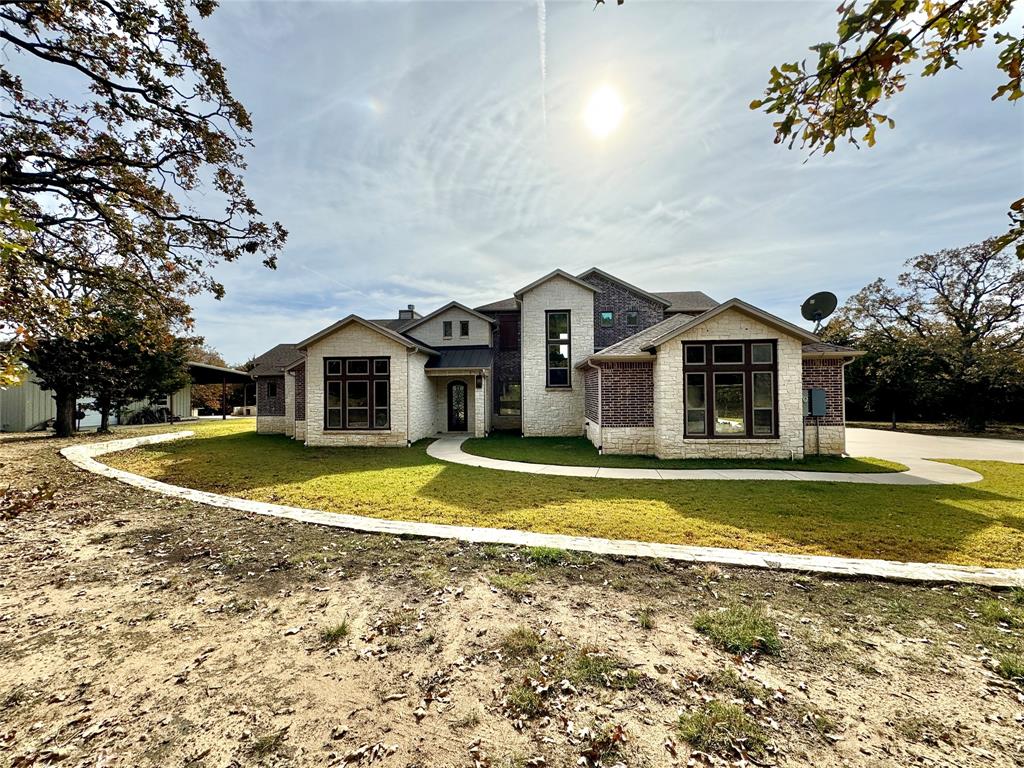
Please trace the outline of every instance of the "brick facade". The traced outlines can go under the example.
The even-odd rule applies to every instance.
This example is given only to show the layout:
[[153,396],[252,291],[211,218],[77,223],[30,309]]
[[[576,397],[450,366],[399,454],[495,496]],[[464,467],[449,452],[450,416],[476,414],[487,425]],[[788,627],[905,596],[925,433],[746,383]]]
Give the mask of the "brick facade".
[[[261,416],[285,416],[285,389],[284,374],[277,376],[260,376],[256,381],[257,413]],[[268,385],[272,382],[276,387],[276,396],[272,398],[268,396]]]
[[492,372],[493,380],[492,404],[493,420],[496,427],[503,429],[518,429],[521,425],[521,416],[499,414],[499,401],[503,382],[521,383],[520,318],[520,312],[515,312],[496,312],[492,314],[495,319],[494,331]]
[[603,428],[626,427],[654,427],[654,379],[652,363],[642,362],[613,362],[601,364],[601,405],[600,422]]
[[[664,305],[647,297],[629,290],[618,282],[612,281],[596,273],[591,273],[582,279],[599,290],[594,296],[594,346],[597,351],[633,335],[644,329],[662,321],[664,317]],[[611,327],[601,327],[599,314],[603,311],[610,311],[614,313],[613,323]],[[638,313],[637,326],[626,326],[626,312],[634,311]]]
[[[821,426],[842,426],[844,422],[844,376],[843,359],[832,358],[804,359],[803,364],[803,389],[817,388],[826,390],[826,415],[818,420]],[[812,425],[816,422],[813,417],[805,416],[805,425]]]
[[305,389],[305,363],[303,363],[292,369],[295,382],[295,417],[296,421],[304,421],[306,416]]
[[598,369],[594,368],[587,368],[584,375],[585,397],[585,416],[587,420],[595,423],[599,422],[600,375]]

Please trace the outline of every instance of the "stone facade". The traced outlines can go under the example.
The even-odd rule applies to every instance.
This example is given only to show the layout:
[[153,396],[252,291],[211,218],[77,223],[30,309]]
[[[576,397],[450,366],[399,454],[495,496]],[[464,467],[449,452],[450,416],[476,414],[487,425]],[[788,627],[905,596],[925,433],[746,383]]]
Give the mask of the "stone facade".
[[[735,309],[731,309],[659,345],[654,370],[655,453],[660,458],[689,458],[708,457],[731,458],[802,458],[804,441],[802,391],[802,342]],[[749,339],[775,339],[777,344],[777,385],[779,438],[714,438],[704,439],[686,438],[684,432],[683,342],[690,340],[744,340]]]
[[295,381],[293,375],[287,374],[283,377],[284,381],[285,414],[284,415],[284,434],[290,437],[294,436],[295,410],[296,397],[295,388]]
[[285,416],[270,416],[257,413],[256,422],[256,432],[262,434],[285,434],[287,420]]
[[606,454],[627,454],[651,456],[655,454],[655,430],[653,426],[647,427],[615,427],[601,426],[601,444],[602,452]]
[[[313,446],[407,446],[407,436],[409,350],[405,345],[357,322],[353,322],[314,342],[306,349],[306,444]],[[390,357],[390,428],[379,430],[325,430],[324,357],[362,357]]]
[[476,374],[454,374],[449,376],[434,376],[430,378],[434,385],[435,409],[437,416],[437,431],[443,433],[448,431],[448,385],[453,381],[465,382],[467,394],[467,427],[466,431],[474,437],[484,437],[490,429],[488,379],[484,377],[482,389],[477,389],[475,385]]
[[845,451],[845,397],[844,360],[835,358],[812,358],[803,360],[803,389],[815,388],[824,389],[826,393],[826,415],[818,419],[808,416],[804,417],[805,431],[805,453],[810,454],[820,453],[830,455],[839,455]]
[[[522,424],[523,435],[530,436],[581,435],[583,430],[584,416],[584,374],[574,367],[594,351],[594,300],[592,291],[561,276],[557,275],[521,295]],[[570,387],[548,388],[546,377],[546,310],[568,310],[570,314]]]
[[613,362],[601,363],[600,384],[600,423],[604,429],[625,427],[634,428],[640,427],[647,428],[654,426],[654,379],[652,362]]
[[425,366],[430,357],[421,352],[415,352],[409,356],[409,440],[413,442],[433,435],[439,431],[435,415],[435,383],[426,373]]
[[[433,348],[445,346],[490,345],[492,336],[490,323],[458,307],[452,307],[403,332]],[[460,324],[463,320],[469,323],[469,336],[460,336]],[[451,337],[444,337],[443,330],[443,322],[451,322],[452,332]]]
[[[648,327],[664,320],[664,304],[630,290],[621,284],[596,273],[591,273],[581,279],[597,288],[599,292],[594,297],[594,342],[595,350],[599,350],[625,339]],[[600,314],[603,310],[614,312],[612,327],[602,327],[600,323]],[[636,311],[638,315],[636,326],[627,325],[626,312]]]
[[294,439],[301,442],[305,443],[306,435],[306,424],[305,420],[296,420],[294,424]]

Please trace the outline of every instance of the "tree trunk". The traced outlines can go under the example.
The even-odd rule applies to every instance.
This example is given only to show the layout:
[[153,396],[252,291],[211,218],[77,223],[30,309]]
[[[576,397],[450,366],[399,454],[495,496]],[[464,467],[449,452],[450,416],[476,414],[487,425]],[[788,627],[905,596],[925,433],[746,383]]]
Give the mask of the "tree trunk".
[[97,399],[97,407],[99,411],[101,419],[97,432],[105,434],[110,432],[109,425],[109,417],[111,409],[111,400],[109,395],[100,395]]
[[76,412],[76,393],[66,390],[55,390],[54,395],[56,406],[55,433],[57,437],[72,437],[76,430],[75,416]]

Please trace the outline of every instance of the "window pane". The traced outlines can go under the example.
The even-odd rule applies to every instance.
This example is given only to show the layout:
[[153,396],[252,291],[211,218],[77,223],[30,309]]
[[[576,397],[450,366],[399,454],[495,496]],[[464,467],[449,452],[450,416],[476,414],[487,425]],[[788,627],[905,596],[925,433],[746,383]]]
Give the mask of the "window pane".
[[772,374],[767,372],[755,372],[753,375],[753,407],[758,408],[772,408],[773,404],[773,389]]
[[327,414],[327,426],[330,428],[341,428],[341,411],[339,407],[338,409],[328,409]]
[[452,337],[452,321],[443,321],[442,326],[443,337]]
[[364,381],[349,381],[347,384],[347,402],[346,404],[348,408],[363,408],[368,406],[368,382]]
[[549,386],[567,386],[569,383],[569,370],[566,368],[556,368],[549,370]]
[[568,364],[569,346],[564,344],[548,344],[548,366],[551,368],[567,368]]
[[771,364],[773,356],[773,349],[771,344],[765,343],[751,344],[751,353],[752,363],[759,364]]
[[744,358],[743,351],[743,346],[739,344],[730,344],[728,345],[714,345],[713,350],[713,360],[715,364],[737,364],[742,363]]
[[547,338],[550,340],[561,340],[569,338],[568,317],[567,313],[551,313],[547,315]]
[[377,375],[388,375],[389,371],[389,360],[385,359],[374,360],[374,373]]
[[690,435],[701,435],[706,433],[706,411],[703,409],[688,409],[686,413],[687,414],[686,433]]
[[277,384],[273,382],[267,384],[267,398],[277,398]]
[[389,413],[387,408],[375,408],[375,416],[374,427],[379,428],[386,428],[388,425],[388,417]]
[[369,373],[369,360],[365,359],[355,359],[346,361],[346,373],[352,375],[365,375]]
[[601,327],[611,327],[614,322],[614,313],[610,311],[602,311],[600,314],[600,323]]
[[368,408],[349,408],[347,412],[347,426],[350,428],[369,428],[368,413]]
[[460,336],[465,337],[469,336],[469,321],[460,321]]
[[634,311],[630,311],[626,313],[626,325],[630,327],[634,327],[638,325],[638,312]]
[[773,430],[773,411],[770,409],[755,409],[753,413],[753,433],[759,435],[772,434]]
[[386,408],[389,404],[389,381],[374,381],[374,407],[379,408]]
[[326,363],[326,373],[329,375],[340,375],[342,370],[341,367],[341,360],[328,360]]
[[705,362],[705,347],[702,345],[689,345],[685,347],[685,363],[691,365],[703,365]]
[[714,386],[715,434],[722,435],[745,434],[743,375],[739,373],[716,374],[714,378]]
[[341,382],[327,382],[327,408],[341,408]]
[[704,374],[687,374],[686,401],[687,408],[705,408],[705,387]]

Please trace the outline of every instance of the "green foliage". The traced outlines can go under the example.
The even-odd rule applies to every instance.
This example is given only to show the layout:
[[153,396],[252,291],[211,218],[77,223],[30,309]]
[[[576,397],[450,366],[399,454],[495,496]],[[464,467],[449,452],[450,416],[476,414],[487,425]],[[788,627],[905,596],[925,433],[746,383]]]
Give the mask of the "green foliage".
[[576,685],[587,685],[619,690],[628,690],[638,687],[642,676],[633,669],[628,669],[621,660],[609,654],[593,649],[583,649],[569,660],[565,671],[568,678]]
[[983,430],[995,406],[1006,408],[1013,402],[1024,402],[1024,268],[994,238],[981,243],[922,255],[908,260],[894,288],[879,278],[850,298],[822,335],[829,341],[854,344],[869,354],[852,367],[847,393],[862,405],[884,415],[907,403],[957,418],[970,429]]
[[679,737],[698,750],[707,753],[732,756],[735,750],[754,756],[763,754],[767,745],[767,737],[764,730],[739,706],[713,700],[681,715],[678,720],[677,731]]
[[513,629],[502,637],[499,646],[506,657],[513,659],[523,659],[536,657],[539,653],[541,648],[541,639],[538,633],[526,626],[520,626]]
[[564,562],[568,559],[568,555],[566,551],[558,548],[542,546],[527,548],[525,554],[527,560],[539,565],[558,565]]
[[998,674],[1002,677],[1009,680],[1017,680],[1024,684],[1024,656],[1017,654],[1003,654],[996,658]]
[[722,649],[731,653],[740,654],[757,651],[769,654],[778,654],[782,648],[775,623],[768,617],[762,607],[736,606],[713,612],[701,612],[695,615],[693,622],[696,629],[709,637],[713,644]]
[[350,634],[350,627],[346,616],[337,624],[328,626],[321,630],[320,635],[321,640],[327,647],[334,647]]
[[545,711],[545,706],[542,698],[528,681],[514,686],[510,689],[506,697],[506,703],[509,708],[527,717],[537,717]]

